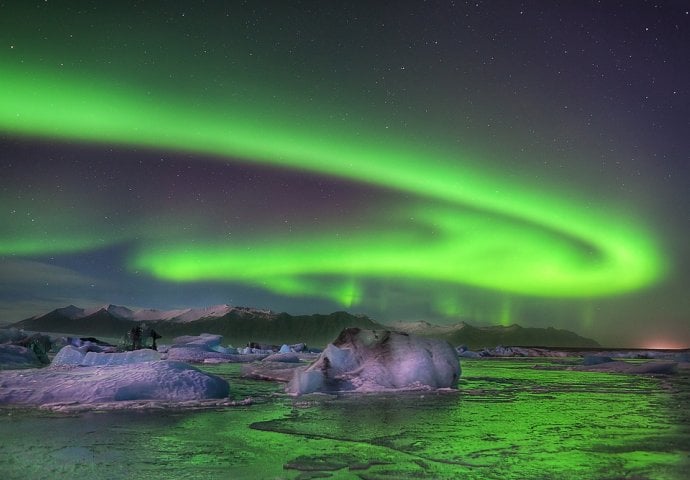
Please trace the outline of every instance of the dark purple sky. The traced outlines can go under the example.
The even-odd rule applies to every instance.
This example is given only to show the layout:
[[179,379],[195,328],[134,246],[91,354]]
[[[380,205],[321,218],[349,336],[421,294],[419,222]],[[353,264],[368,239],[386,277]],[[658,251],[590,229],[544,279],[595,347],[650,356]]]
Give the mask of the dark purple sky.
[[518,324],[567,328],[606,344],[647,345],[690,345],[688,286],[690,282],[689,121],[688,2],[347,2],[265,2],[258,5],[178,4],[167,2],[26,2],[0,5],[0,323],[8,323],[72,303],[85,307],[106,303],[165,308],[229,303],[302,313],[348,310],[367,314],[380,321],[427,320],[435,323]]

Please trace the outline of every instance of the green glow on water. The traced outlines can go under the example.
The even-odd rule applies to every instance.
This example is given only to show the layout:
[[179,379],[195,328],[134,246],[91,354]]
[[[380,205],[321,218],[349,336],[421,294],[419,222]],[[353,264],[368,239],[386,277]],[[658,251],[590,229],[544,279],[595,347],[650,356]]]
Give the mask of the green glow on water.
[[[168,90],[153,94],[137,86],[88,75],[88,81],[76,76],[7,63],[0,78],[0,131],[13,134],[203,153],[260,164],[308,171],[380,186],[413,196],[414,201],[402,211],[383,209],[377,213],[381,226],[334,239],[333,232],[320,231],[287,240],[264,238],[234,245],[201,237],[192,243],[149,239],[134,250],[130,267],[166,280],[184,282],[215,280],[240,282],[290,296],[310,295],[331,298],[345,305],[356,305],[365,279],[400,278],[547,297],[599,297],[633,291],[649,285],[663,277],[667,266],[654,235],[640,222],[603,205],[590,209],[550,188],[512,181],[477,167],[482,156],[380,132],[360,124],[338,123],[300,108],[266,100],[227,98],[187,103]],[[0,254],[40,254],[100,247],[103,240],[64,228],[57,222],[37,237],[27,225],[10,231],[0,246]],[[342,278],[325,289],[318,279],[334,276]],[[421,238],[411,224],[427,232]]]
[[[465,361],[459,393],[356,396],[291,400],[276,406],[272,413],[263,412],[246,420],[253,432],[253,440],[243,439],[252,453],[245,468],[257,467],[267,475],[281,475],[277,467],[288,465],[306,472],[315,471],[334,473],[336,478],[347,478],[362,468],[368,478],[549,478],[570,479],[593,478],[630,478],[681,479],[688,452],[681,447],[688,434],[679,428],[682,412],[667,411],[663,405],[673,405],[673,399],[664,393],[656,379],[631,376],[533,369],[534,361],[498,361]],[[190,437],[211,435],[218,442],[236,444],[235,428],[219,429],[223,423],[215,413],[196,417],[181,425],[185,433],[166,440],[171,446]],[[273,465],[260,463],[264,455],[273,459]],[[237,465],[223,458],[214,460]]]
[[355,477],[390,479],[413,478],[444,479],[522,479],[642,478],[658,480],[679,480],[687,477],[690,432],[686,405],[690,398],[690,379],[683,373],[664,379],[628,375],[537,369],[533,365],[555,366],[546,360],[480,360],[463,362],[463,375],[457,392],[330,396],[320,395],[295,398],[283,396],[279,384],[241,379],[238,365],[207,366],[203,368],[229,378],[234,398],[254,397],[255,405],[207,411],[95,413],[79,417],[51,416],[40,413],[0,417],[0,433],[5,440],[0,450],[4,478],[69,478],[108,474],[114,480],[130,478],[133,471],[149,479],[189,478],[220,479],[288,478]]

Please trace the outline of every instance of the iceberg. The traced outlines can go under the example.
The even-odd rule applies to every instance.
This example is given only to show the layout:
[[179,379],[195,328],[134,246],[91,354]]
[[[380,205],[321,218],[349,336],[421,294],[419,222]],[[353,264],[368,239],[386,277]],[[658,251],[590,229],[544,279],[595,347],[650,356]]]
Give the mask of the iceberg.
[[161,355],[157,351],[146,349],[117,353],[86,351],[84,349],[69,345],[62,348],[55,357],[50,365],[55,366],[64,366],[68,365],[81,366],[114,365],[123,365],[154,361],[161,359]]
[[0,329],[0,369],[13,368],[35,367],[50,363],[47,353],[52,348],[52,341],[49,336],[38,333],[27,332],[13,328],[7,329]]
[[24,405],[37,406],[58,403],[94,404],[138,400],[154,400],[178,402],[228,397],[229,391],[229,384],[221,378],[201,371],[181,362],[155,361],[136,364],[99,366],[47,368],[32,371],[28,375],[25,370],[4,372],[1,380],[0,397],[0,404]]
[[62,337],[61,342],[65,345],[71,345],[85,352],[91,351],[94,352],[111,352],[109,353],[117,352],[117,347],[92,337],[88,338],[68,337]]
[[197,345],[201,347],[205,347],[211,349],[220,345],[223,337],[220,335],[203,333],[197,336],[187,335],[174,338],[173,340],[173,347],[184,346]]
[[9,344],[0,344],[0,369],[9,369],[33,367],[41,366],[41,362],[33,350],[29,348],[17,345]]
[[300,359],[298,355],[294,353],[275,353],[263,359],[263,362],[271,362],[292,363],[300,363]]
[[258,353],[252,349],[242,349],[228,348],[220,346],[223,336],[204,333],[198,336],[186,336],[178,337],[173,340],[173,345],[168,348],[167,353],[167,359],[181,361],[197,363],[247,362],[261,359],[268,355],[268,353]]
[[23,331],[13,327],[9,328],[4,328],[0,329],[0,344],[9,343],[14,343],[23,339],[28,335]]
[[362,392],[421,389],[456,388],[461,371],[457,352],[450,344],[441,340],[413,336],[405,333],[385,330],[362,330],[358,328],[349,328],[342,331],[338,338],[326,348],[315,362],[306,369],[296,371],[286,388],[287,394],[300,395],[315,392],[332,392],[351,391]]

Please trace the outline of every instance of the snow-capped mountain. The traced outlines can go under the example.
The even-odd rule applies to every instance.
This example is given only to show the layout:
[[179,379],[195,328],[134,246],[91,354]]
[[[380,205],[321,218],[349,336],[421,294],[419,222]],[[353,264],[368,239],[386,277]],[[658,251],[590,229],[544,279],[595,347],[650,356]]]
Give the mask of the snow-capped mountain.
[[[86,316],[84,309],[77,307],[73,305],[69,305],[69,306],[61,308],[56,309],[55,312],[67,318],[72,319],[82,318],[82,317]],[[32,318],[39,318],[47,314],[40,314]]]
[[441,336],[455,333],[461,330],[467,326],[464,322],[448,325],[438,325],[432,324],[426,321],[417,321],[415,322],[397,322],[386,324],[392,329],[416,335],[428,335]]
[[336,338],[343,328],[354,327],[369,329],[380,329],[385,328],[364,316],[338,312],[325,315],[318,314],[293,316],[286,313],[275,313],[269,310],[221,305],[207,307],[170,310],[134,309],[109,304],[97,308],[83,309],[72,305],[20,321],[9,326],[30,331],[59,333],[80,336],[92,336],[102,338],[123,338],[132,328],[144,322],[167,340],[182,335],[198,335],[202,333],[213,333],[223,335],[227,341],[240,345],[252,341],[267,343],[294,343],[305,342],[318,345],[324,345]]
[[128,319],[133,315],[133,311],[128,308],[123,306],[119,306],[111,304],[106,304],[106,305],[98,307],[86,309],[83,309],[84,313],[83,317],[89,316],[94,314],[100,311],[105,311],[117,318]]
[[265,316],[273,314],[270,310],[258,309],[246,307],[237,307],[226,304],[215,305],[207,307],[165,310],[151,309],[131,309],[127,307],[110,304],[86,309],[71,305],[40,315],[31,318],[36,319],[57,314],[71,320],[75,320],[91,316],[101,312],[106,312],[118,319],[140,322],[172,321],[182,323],[193,322],[200,319],[222,317],[233,311],[247,313],[252,313]]
[[201,308],[191,308],[183,310],[164,312],[171,316],[167,317],[176,322],[191,322],[202,318],[217,317],[221,317],[229,313],[235,309],[235,307],[225,304],[224,304]]

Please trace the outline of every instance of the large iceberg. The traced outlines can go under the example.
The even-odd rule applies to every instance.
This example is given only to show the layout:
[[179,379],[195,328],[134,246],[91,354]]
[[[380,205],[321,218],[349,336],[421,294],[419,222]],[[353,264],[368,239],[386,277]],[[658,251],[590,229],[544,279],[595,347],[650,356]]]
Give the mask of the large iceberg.
[[29,405],[37,406],[55,403],[95,404],[136,400],[185,401],[224,398],[229,394],[229,384],[219,377],[205,373],[184,363],[169,361],[142,362],[134,366],[130,365],[51,367],[30,371],[5,371],[0,378],[0,404]]
[[362,330],[358,328],[349,328],[342,331],[338,338],[325,349],[317,360],[305,370],[297,370],[285,390],[290,394],[297,395],[315,392],[357,391],[361,392],[431,388],[456,388],[460,374],[460,365],[456,350],[445,341],[413,336],[405,333],[382,330]]

